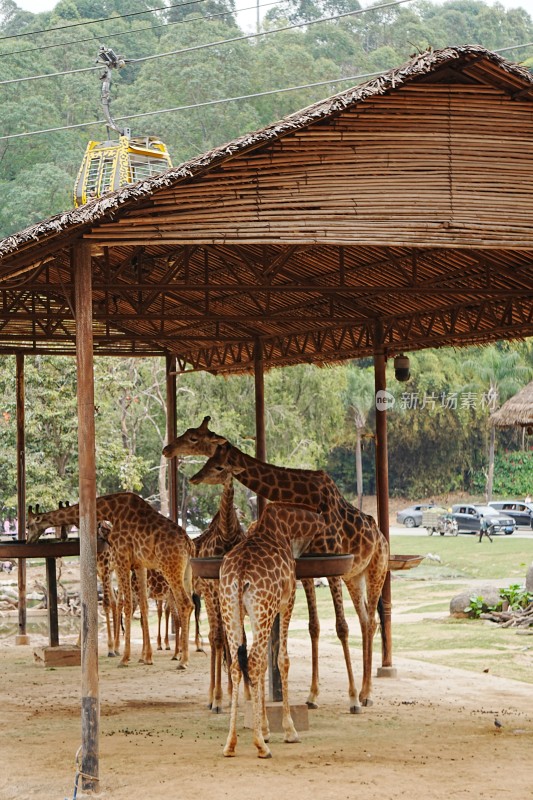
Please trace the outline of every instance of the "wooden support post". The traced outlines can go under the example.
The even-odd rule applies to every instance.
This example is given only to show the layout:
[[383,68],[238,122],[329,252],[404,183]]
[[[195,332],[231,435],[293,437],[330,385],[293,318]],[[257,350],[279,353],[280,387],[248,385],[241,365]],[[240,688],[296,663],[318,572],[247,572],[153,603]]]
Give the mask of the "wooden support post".
[[[16,411],[17,445],[17,539],[22,540],[26,539],[26,487],[25,464],[25,392],[24,369],[24,354],[16,354]],[[25,558],[19,558],[17,567],[18,577],[18,633],[15,639],[16,645],[22,645],[29,644],[29,637],[27,633],[26,569],[26,562]]]
[[92,319],[92,272],[90,242],[79,241],[73,246],[72,267],[75,286],[76,342],[77,361],[78,415],[80,567],[82,700],[81,705],[82,729],[82,755],[81,759],[82,789],[87,792],[97,792],[99,787],[99,724],[98,635],[97,574],[96,567],[97,547],[96,492],[94,392],[93,336]]
[[59,646],[58,606],[57,603],[57,584],[56,561],[55,557],[46,557],[46,564],[47,586],[47,601],[49,625],[49,642],[50,646],[55,647]]
[[[386,360],[383,343],[383,335],[381,325],[377,325],[374,358],[376,410],[376,473],[378,524],[388,541],[390,541],[389,530],[389,494],[388,471],[387,416],[386,372]],[[382,666],[377,670],[378,677],[394,677],[397,671],[392,666],[391,585],[391,576],[389,570],[382,591],[382,598],[384,609],[384,641],[382,651]]]
[[[177,421],[176,417],[177,405],[176,382],[176,358],[173,356],[166,356],[166,385],[167,407],[166,429],[167,431],[167,443],[172,442],[177,436]],[[178,481],[178,458],[174,457],[169,460],[168,469],[169,516],[174,522],[178,522],[179,514]],[[185,520],[182,527],[186,526]]]
[[[262,347],[260,340],[256,340],[254,350],[254,361],[256,440],[256,458],[262,461],[266,461],[265,401],[264,384],[264,373]],[[271,632],[268,652],[269,700],[277,702],[282,700],[281,677],[278,667],[278,662],[280,635],[280,622],[279,615],[276,615]],[[257,495],[257,514],[259,519],[266,506],[266,498]]]

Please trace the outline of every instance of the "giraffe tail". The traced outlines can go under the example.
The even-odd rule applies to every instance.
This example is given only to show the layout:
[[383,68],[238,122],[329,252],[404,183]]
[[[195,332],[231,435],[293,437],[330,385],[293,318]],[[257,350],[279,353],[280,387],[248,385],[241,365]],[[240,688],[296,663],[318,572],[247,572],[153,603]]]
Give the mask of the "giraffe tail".
[[382,595],[380,595],[377,606],[377,608],[380,624],[380,630],[382,642],[383,647],[386,647],[385,632],[385,620],[384,605]]
[[244,591],[248,586],[247,582],[243,587],[242,578],[239,582],[238,600],[239,604],[240,625],[243,636],[243,642],[239,646],[237,652],[237,658],[246,688],[250,685],[250,679],[248,667],[248,655],[246,638],[244,630],[244,618],[245,612],[243,598]]
[[237,653],[239,666],[242,674],[245,685],[249,687],[250,679],[248,669],[248,660],[247,645],[245,641],[244,643],[239,646]]

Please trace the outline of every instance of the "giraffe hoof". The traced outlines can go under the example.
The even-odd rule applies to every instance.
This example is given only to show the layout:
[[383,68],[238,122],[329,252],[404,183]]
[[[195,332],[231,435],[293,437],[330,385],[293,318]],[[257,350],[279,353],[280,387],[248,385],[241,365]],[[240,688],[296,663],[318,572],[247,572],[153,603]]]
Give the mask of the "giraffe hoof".
[[188,668],[186,664],[180,663],[179,663],[176,668],[176,670],[182,671],[187,669]]
[[107,653],[108,658],[112,658],[116,657],[117,654],[113,651],[108,651],[108,655]]
[[212,706],[211,708],[211,712],[215,714],[219,714],[222,713],[222,707],[217,705],[218,706]]
[[362,707],[359,705],[352,705],[350,708],[350,713],[353,714],[361,714],[362,712]]
[[166,651],[170,651],[171,649],[170,645],[166,646],[165,649]]
[[178,661],[179,659],[179,657],[177,655],[173,655],[171,658],[172,661]]
[[289,744],[296,743],[301,743],[301,739],[298,735],[297,733],[293,734],[290,734],[286,737],[284,738],[284,742]]
[[158,651],[161,651],[163,649],[161,645],[158,645],[157,648]]
[[129,666],[127,662],[121,662],[118,664],[118,668],[127,668]]
[[309,710],[314,710],[318,709],[318,704],[312,701],[307,701],[306,704]]
[[224,757],[235,757],[236,755],[236,753],[234,749],[224,749],[223,753]]
[[270,750],[265,751],[267,752],[260,752],[258,753],[258,757],[262,759],[268,759],[272,758],[272,754]]
[[121,654],[119,650],[115,650],[114,653],[115,656],[120,656]]
[[367,698],[361,701],[363,706],[366,707],[372,707],[373,705],[373,701],[371,698]]

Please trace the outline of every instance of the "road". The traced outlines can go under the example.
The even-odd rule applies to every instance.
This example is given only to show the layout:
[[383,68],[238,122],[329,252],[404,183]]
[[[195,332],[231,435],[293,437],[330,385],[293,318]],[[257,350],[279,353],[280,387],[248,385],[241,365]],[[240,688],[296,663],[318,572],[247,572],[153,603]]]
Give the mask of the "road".
[[[407,528],[402,525],[390,525],[390,535],[407,536],[417,536],[428,537],[427,530],[421,526],[413,528]],[[520,527],[512,534],[513,538],[518,538],[533,539],[533,530],[524,527]],[[461,533],[460,536],[477,536],[477,533]],[[494,535],[499,536],[499,533]]]

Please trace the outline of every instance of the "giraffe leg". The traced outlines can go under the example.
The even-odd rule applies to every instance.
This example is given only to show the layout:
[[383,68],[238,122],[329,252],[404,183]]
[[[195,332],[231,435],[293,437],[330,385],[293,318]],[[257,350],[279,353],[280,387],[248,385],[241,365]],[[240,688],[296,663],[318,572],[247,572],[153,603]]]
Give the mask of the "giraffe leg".
[[122,607],[124,615],[124,634],[125,638],[123,655],[119,663],[119,667],[127,667],[130,659],[131,620],[133,608],[131,582],[131,571],[129,563],[126,565],[120,564],[120,566],[116,565],[116,569],[119,583],[119,593],[122,598]]
[[175,634],[174,653],[171,660],[178,661],[180,658],[181,630],[181,624],[175,603],[173,597],[167,597],[167,601],[169,605],[169,611],[172,615],[174,626]]
[[153,665],[152,649],[150,640],[148,619],[149,615],[147,593],[147,576],[145,568],[140,568],[135,570],[137,578],[139,601],[139,605],[141,616],[141,620],[143,640],[143,645],[141,657],[138,662],[148,665]]
[[179,617],[181,629],[180,635],[181,651],[181,660],[178,665],[177,669],[182,670],[187,668],[189,660],[189,637],[190,619],[193,608],[193,604],[191,599],[184,587],[183,582],[180,577],[170,573],[164,575],[171,589],[172,598]]
[[169,634],[170,622],[169,624],[171,610],[168,601],[166,599],[164,608],[165,614],[165,633],[164,640],[165,650],[169,651],[171,649],[170,645]]
[[114,632],[114,649],[115,655],[120,655],[120,639],[122,630],[122,626],[124,607],[124,600],[119,583],[119,588],[116,600],[116,618]]
[[264,759],[273,757],[267,742],[270,733],[266,711],[265,688],[265,680],[267,663],[265,639],[265,653],[261,653],[263,649],[259,643],[254,631],[254,640],[248,656],[248,666],[252,703],[253,729],[253,742],[258,751],[257,756]]
[[163,602],[160,598],[156,601],[157,607],[158,626],[157,629],[157,650],[162,650],[161,624],[162,620],[163,610]]
[[370,706],[374,703],[371,696],[372,682],[372,650],[373,638],[376,626],[375,617],[375,611],[377,604],[377,599],[370,615],[365,596],[364,587],[364,576],[357,576],[346,582],[346,584],[360,622],[362,638],[363,670],[362,687],[359,696],[362,705],[366,706]]
[[118,599],[111,584],[111,602],[113,625],[113,652],[115,656],[120,655],[120,617]]
[[223,752],[224,757],[234,757],[237,743],[237,722],[238,700],[239,685],[241,677],[241,672],[238,664],[237,653],[237,647],[235,646],[233,654],[231,669],[232,675],[232,685],[233,687],[231,700],[230,723],[228,735]]
[[209,632],[208,636],[210,647],[210,680],[208,694],[208,709],[212,710],[216,713],[220,712],[220,707],[215,711],[214,705],[216,708],[215,694],[217,667],[217,661],[219,656],[218,647],[218,623],[210,589],[206,587],[205,596],[205,604],[209,627]]
[[308,609],[309,621],[308,628],[311,640],[312,666],[312,672],[311,685],[306,703],[309,709],[318,709],[317,699],[319,694],[319,675],[318,646],[320,630],[320,624],[317,609],[315,588],[313,579],[302,579],[302,583],[306,596]]
[[285,607],[280,609],[280,642],[278,658],[278,666],[280,673],[282,689],[283,711],[283,718],[282,723],[284,731],[284,742],[289,743],[296,743],[301,741],[296,730],[291,716],[288,687],[288,679],[290,663],[288,652],[288,633],[289,625],[295,600],[295,580],[291,595]]
[[333,602],[336,622],[336,632],[342,646],[348,678],[349,704],[350,713],[357,714],[361,712],[361,708],[356,689],[349,646],[349,628],[345,617],[342,587],[342,582],[340,578],[336,577],[328,578],[328,582]]
[[372,654],[373,640],[377,626],[376,615],[377,607],[388,569],[388,548],[384,540],[368,568],[366,575],[366,601],[365,606],[367,634],[367,643],[363,642],[363,682],[360,694],[361,703],[365,706],[373,705],[372,694]]

